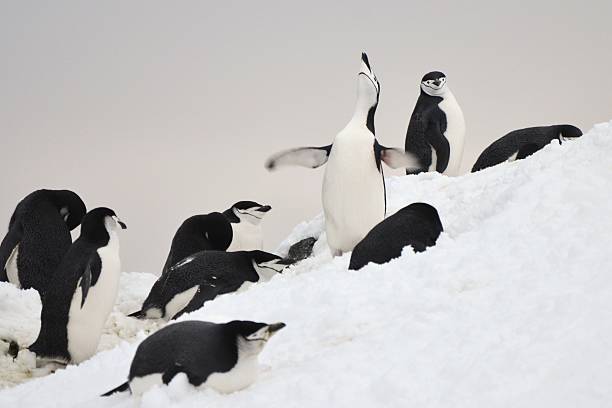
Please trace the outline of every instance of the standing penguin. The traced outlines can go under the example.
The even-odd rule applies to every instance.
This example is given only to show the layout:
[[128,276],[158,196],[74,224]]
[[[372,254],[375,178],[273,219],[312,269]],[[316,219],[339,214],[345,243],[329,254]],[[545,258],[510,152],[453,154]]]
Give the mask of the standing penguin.
[[448,175],[458,175],[461,164],[464,146],[465,124],[463,113],[447,84],[446,76],[441,72],[435,71],[427,74],[422,78],[420,87],[421,91],[408,126],[405,144],[405,150],[416,155],[419,161],[419,169],[415,172],[407,168],[406,174],[415,174],[420,172],[435,171]]
[[267,342],[276,332],[285,327],[284,323],[267,324],[248,321],[233,321],[223,324],[218,324],[200,321],[184,321],[166,326],[144,340],[138,347],[131,365],[127,382],[102,395],[108,396],[118,392],[129,391],[133,394],[140,395],[156,385],[167,384],[179,373],[185,373],[190,384],[196,387],[205,386],[222,393],[230,393],[246,388],[256,380],[258,371],[258,356]]
[[52,275],[72,243],[70,232],[79,225],[86,211],[86,206],[77,194],[68,190],[44,190],[35,191],[24,198],[17,206],[10,220],[8,232],[0,245],[0,281],[9,281],[18,287],[26,289],[33,288],[37,290],[41,296],[45,293],[47,286]]
[[118,289],[120,266],[118,230],[127,228],[125,224],[120,221],[113,210],[106,208],[97,208],[84,215],[80,236],[70,248],[50,281],[47,293],[42,299],[41,326],[37,340],[29,347],[40,359],[63,363],[79,363],[91,357],[97,349],[104,325],[115,301]]
[[404,247],[410,245],[415,252],[424,252],[426,248],[434,245],[443,229],[437,210],[431,205],[424,203],[413,203],[403,208],[374,227],[354,249],[351,255],[349,269],[357,270],[369,263],[383,264],[400,256]]
[[244,251],[230,252],[209,250],[200,252],[188,257],[171,267],[166,274],[158,279],[153,286],[140,311],[131,314],[132,317],[174,319],[185,313],[194,311],[202,307],[205,302],[213,299],[218,295],[236,291],[247,282],[267,281],[287,267],[292,262],[286,261],[275,255],[262,251]]
[[263,249],[263,236],[260,222],[271,209],[270,205],[262,205],[252,201],[241,201],[236,203],[230,208],[223,212],[231,224],[232,232],[232,237],[231,242],[227,250],[230,251],[242,251],[259,250]]
[[397,149],[388,148],[379,144],[375,136],[374,118],[379,99],[380,85],[370,66],[367,55],[363,52],[358,80],[358,97],[353,117],[343,130],[336,135],[333,144],[321,147],[307,147],[289,150],[273,155],[266,163],[266,167],[270,170],[282,165],[294,164],[305,167],[316,168],[327,163],[323,182],[322,195],[327,241],[333,255],[340,255],[344,252],[348,252],[369,232],[371,228],[384,219],[386,210],[386,196],[382,162],[393,168],[416,166],[416,158]]
[[533,127],[512,131],[494,142],[483,151],[472,168],[472,173],[499,164],[505,161],[510,161],[519,160],[529,156],[549,144],[552,140],[557,140],[561,143],[566,140],[570,140],[582,136],[582,131],[578,128],[571,125],[552,125],[554,126]]

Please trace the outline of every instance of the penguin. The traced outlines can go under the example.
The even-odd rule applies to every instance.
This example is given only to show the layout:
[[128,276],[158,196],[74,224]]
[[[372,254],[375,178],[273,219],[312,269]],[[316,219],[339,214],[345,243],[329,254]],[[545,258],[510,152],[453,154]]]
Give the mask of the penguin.
[[239,201],[231,207],[223,212],[231,224],[232,232],[232,239],[227,251],[242,251],[259,250],[263,249],[263,237],[260,222],[271,209],[270,205],[262,205],[252,201]]
[[79,225],[86,211],[86,206],[77,194],[68,190],[55,190],[41,189],[33,192],[20,201],[10,219],[8,231],[0,245],[0,281],[7,281],[20,288],[26,289],[33,288],[42,296],[45,292],[50,278],[72,243],[70,231]]
[[434,246],[443,228],[442,224],[437,211],[433,206],[425,203],[413,203],[403,208],[374,227],[354,249],[352,253],[349,266],[349,270],[357,270],[369,263],[383,264],[400,256],[404,247],[410,245],[415,252],[424,252],[427,247]]
[[139,396],[154,386],[169,383],[178,373],[185,373],[190,384],[196,387],[209,387],[221,393],[230,393],[246,388],[256,381],[258,370],[258,356],[270,338],[287,325],[283,323],[266,324],[249,321],[233,321],[221,324],[199,321],[185,321],[168,325],[146,338],[138,347],[131,364],[127,382],[101,396],[106,397],[118,392],[130,391],[134,395]]
[[120,264],[118,230],[126,229],[126,225],[118,218],[113,210],[101,207],[90,211],[83,218],[80,235],[67,252],[49,284],[48,291],[42,299],[41,326],[38,338],[29,348],[40,360],[62,364],[79,363],[91,357],[96,352],[105,322],[113,307],[117,295],[120,271]]
[[307,258],[311,256],[313,249],[317,239],[313,237],[309,237],[301,240],[297,242],[290,247],[288,251],[287,259],[291,261],[292,263],[296,263]]
[[554,140],[558,140],[560,144],[567,140],[571,140],[582,136],[582,131],[578,128],[572,125],[563,124],[559,125],[526,128],[512,131],[494,142],[483,151],[472,168],[472,173],[499,164],[505,161],[510,161],[519,160],[529,156],[542,148]]
[[238,251],[263,249],[263,237],[260,222],[271,209],[270,205],[262,205],[252,201],[241,201],[236,203],[222,213],[216,212],[203,215],[194,215],[183,222],[173,237],[170,250],[162,271],[162,276],[172,266],[179,261],[198,252],[205,250]]
[[442,72],[434,71],[423,76],[420,86],[421,91],[408,126],[405,143],[405,150],[416,155],[419,161],[419,168],[416,172],[407,168],[406,174],[416,174],[420,172],[433,171],[453,176],[458,175],[461,164],[464,146],[465,124],[463,113],[448,85],[446,76]]
[[218,295],[237,291],[245,284],[268,280],[288,267],[291,263],[275,255],[262,251],[238,251],[234,252],[216,251],[210,250],[197,253],[188,257],[171,267],[167,273],[155,282],[140,311],[130,314],[131,317],[161,319],[169,320],[174,319],[185,313],[191,312],[201,308],[205,302],[213,299]]
[[271,170],[283,165],[297,165],[316,169],[327,162],[322,189],[322,199],[327,240],[332,255],[337,256],[350,251],[376,224],[384,219],[386,210],[386,195],[382,161],[392,168],[412,167],[417,165],[416,157],[399,149],[383,147],[375,137],[374,117],[378,104],[380,92],[380,84],[372,70],[367,55],[362,53],[361,68],[358,74],[358,99],[352,119],[336,136],[332,144],[320,147],[306,147],[288,150],[275,154],[266,161],[266,168]]

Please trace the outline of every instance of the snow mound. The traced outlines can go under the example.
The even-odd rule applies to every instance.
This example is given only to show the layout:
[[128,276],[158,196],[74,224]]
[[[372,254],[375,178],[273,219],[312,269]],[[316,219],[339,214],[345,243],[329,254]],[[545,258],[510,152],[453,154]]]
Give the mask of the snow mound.
[[[408,249],[397,259],[385,265],[369,265],[359,271],[347,271],[350,254],[332,260],[325,248],[322,217],[300,224],[279,248],[280,253],[303,237],[321,235],[313,256],[271,280],[239,293],[222,296],[183,318],[223,322],[234,318],[287,323],[287,327],[271,340],[262,354],[260,379],[249,388],[229,395],[189,387],[184,376],[178,376],[169,386],[152,389],[138,401],[142,406],[289,407],[403,407],[410,406],[449,407],[502,406],[543,407],[606,406],[612,398],[612,389],[609,385],[612,368],[612,260],[608,250],[612,228],[612,123],[598,125],[579,140],[561,145],[554,143],[527,159],[456,178],[435,174],[388,178],[389,214],[412,202],[423,201],[436,206],[445,228],[436,246],[419,255]],[[83,363],[0,392],[1,405],[52,406],[133,407],[135,401],[127,394],[104,398],[96,396],[125,381],[136,344],[146,336],[136,322],[121,316],[136,309],[155,277],[144,274],[125,274],[123,287],[104,344],[119,344]],[[0,285],[4,329],[23,320],[22,338],[35,337],[35,309],[30,292],[18,292],[7,285]]]

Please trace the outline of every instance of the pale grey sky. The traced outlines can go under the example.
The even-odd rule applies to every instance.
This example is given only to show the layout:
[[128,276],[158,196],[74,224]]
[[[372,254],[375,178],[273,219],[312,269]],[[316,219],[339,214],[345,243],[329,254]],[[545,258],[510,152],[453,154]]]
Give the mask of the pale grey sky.
[[403,146],[407,123],[418,94],[421,75],[434,69],[447,73],[449,84],[464,111],[467,129],[463,169],[469,169],[482,148],[508,131],[521,127],[572,122],[587,131],[594,123],[612,120],[612,3],[608,1],[516,1],[499,4],[489,1],[461,2],[309,2],[162,1],[1,1],[0,6],[0,137],[3,145],[0,166],[0,223],[6,224],[18,200],[37,188],[71,188],[80,194],[90,208],[102,205],[113,207],[129,226],[121,238],[124,270],[160,272],[173,234],[182,220],[192,214],[224,209],[236,200],[249,199],[274,206],[264,223],[266,247],[273,250],[297,223],[319,213],[322,170],[288,169],[269,174],[263,167],[264,159],[274,151],[294,146],[327,144],[352,116],[360,51],[366,50],[381,84],[381,99],[376,118],[377,136],[383,145]]

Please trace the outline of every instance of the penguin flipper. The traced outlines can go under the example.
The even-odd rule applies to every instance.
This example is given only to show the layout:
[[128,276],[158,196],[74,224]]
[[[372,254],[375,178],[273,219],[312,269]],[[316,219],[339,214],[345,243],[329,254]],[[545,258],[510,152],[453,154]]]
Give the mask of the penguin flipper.
[[330,145],[318,147],[305,147],[286,150],[275,154],[268,159],[265,164],[266,169],[272,170],[280,166],[289,165],[293,165],[310,168],[317,168],[326,163],[332,148],[331,143]]
[[96,284],[97,281],[101,272],[101,261],[97,253],[94,253],[90,258],[87,263],[83,271],[79,284],[82,293],[81,304],[81,308],[83,307],[90,287]]
[[450,155],[450,146],[448,141],[441,131],[439,126],[435,125],[428,128],[426,133],[428,141],[435,150],[437,159],[436,164],[436,171],[442,173],[447,169],[448,163]]
[[380,163],[383,162],[388,166],[394,169],[399,168],[406,168],[414,171],[420,168],[419,160],[417,156],[411,152],[402,150],[397,148],[391,148],[381,145],[375,138],[374,146],[374,150],[377,166],[380,171]]
[[15,249],[21,240],[22,236],[22,231],[18,226],[12,225],[7,234],[2,241],[0,245],[0,281],[8,282],[8,275],[6,271],[6,266],[14,252]]
[[522,146],[517,153],[516,160],[520,160],[525,158],[540,150],[541,147],[537,144],[533,143]]
[[121,392],[129,391],[129,382],[125,382],[119,386],[101,395],[101,397],[106,397],[116,393]]

